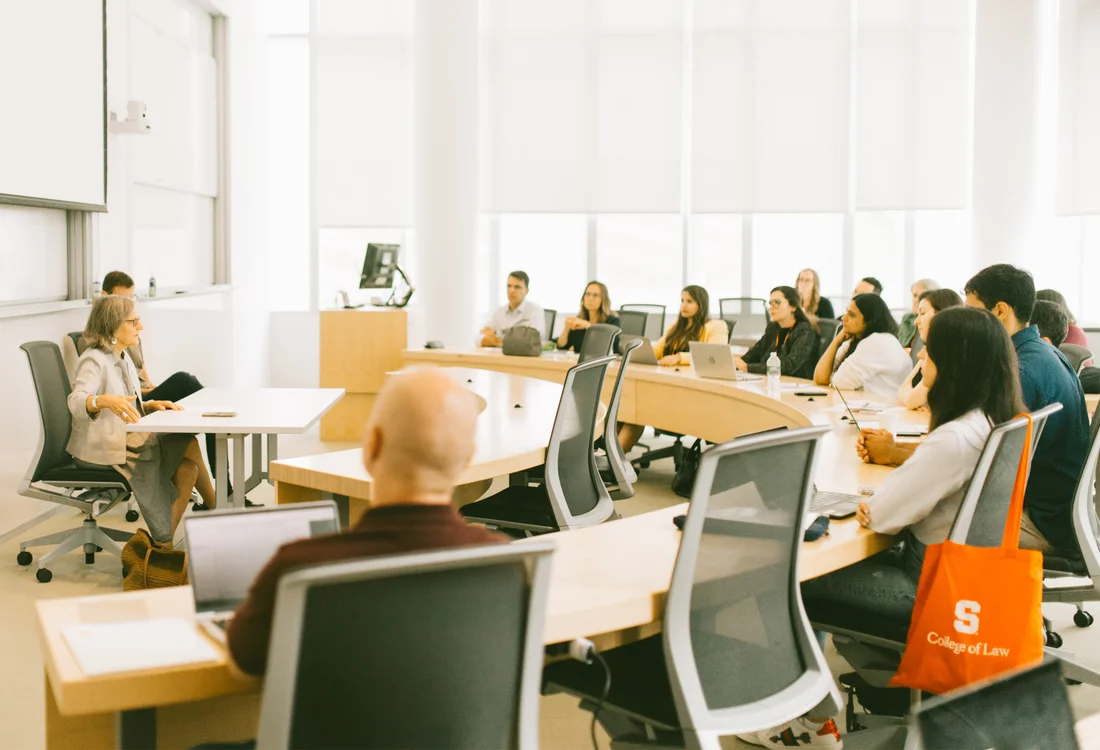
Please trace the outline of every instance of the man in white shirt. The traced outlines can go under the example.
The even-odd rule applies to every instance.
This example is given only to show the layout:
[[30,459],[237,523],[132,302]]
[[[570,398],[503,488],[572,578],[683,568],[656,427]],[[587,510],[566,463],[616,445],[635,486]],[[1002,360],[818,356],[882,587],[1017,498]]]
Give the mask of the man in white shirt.
[[509,274],[507,281],[507,291],[508,303],[495,311],[486,325],[481,331],[477,340],[478,346],[489,347],[501,347],[505,330],[518,325],[530,326],[540,331],[540,338],[545,341],[549,335],[545,328],[545,316],[542,308],[526,299],[529,289],[529,277],[525,271],[515,271]]

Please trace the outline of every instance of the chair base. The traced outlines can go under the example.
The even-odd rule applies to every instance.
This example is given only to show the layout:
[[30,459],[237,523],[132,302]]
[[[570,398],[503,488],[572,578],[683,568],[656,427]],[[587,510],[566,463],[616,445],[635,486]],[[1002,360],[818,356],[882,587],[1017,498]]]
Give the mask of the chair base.
[[29,565],[32,561],[30,554],[26,551],[28,547],[54,546],[52,550],[37,560],[38,580],[47,583],[52,577],[47,567],[60,556],[82,547],[88,563],[94,562],[94,555],[98,552],[106,552],[121,557],[122,547],[119,543],[125,543],[133,536],[132,532],[109,528],[100,527],[94,518],[87,516],[79,528],[58,532],[29,540],[20,543],[20,552],[17,561],[22,565]]

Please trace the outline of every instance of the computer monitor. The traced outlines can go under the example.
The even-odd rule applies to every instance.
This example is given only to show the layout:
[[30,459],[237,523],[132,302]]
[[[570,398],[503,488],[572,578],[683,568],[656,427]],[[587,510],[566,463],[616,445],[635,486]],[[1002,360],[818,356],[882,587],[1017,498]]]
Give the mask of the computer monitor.
[[368,243],[359,286],[360,289],[391,289],[394,285],[394,277],[397,270],[397,260],[400,250],[400,245]]

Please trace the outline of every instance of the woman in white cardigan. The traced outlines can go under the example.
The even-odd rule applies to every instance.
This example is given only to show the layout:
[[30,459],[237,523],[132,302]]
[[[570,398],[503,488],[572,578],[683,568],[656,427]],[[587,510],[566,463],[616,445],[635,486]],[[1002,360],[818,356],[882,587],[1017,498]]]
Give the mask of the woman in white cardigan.
[[896,399],[899,388],[912,367],[910,358],[895,336],[897,325],[884,301],[878,294],[859,294],[851,300],[843,317],[841,329],[821,357],[815,369],[814,378],[817,385],[832,385],[845,390],[862,390],[874,397],[892,404]]
[[72,430],[67,450],[79,468],[113,468],[128,480],[153,539],[169,546],[193,490],[197,488],[208,508],[214,508],[215,494],[195,437],[191,435],[176,435],[126,431],[126,425],[138,422],[142,416],[155,411],[183,409],[171,401],[143,401],[136,369],[125,353],[126,348],[137,343],[142,326],[132,298],[109,295],[95,301],[84,332],[90,346],[80,357],[68,406],[72,416]]

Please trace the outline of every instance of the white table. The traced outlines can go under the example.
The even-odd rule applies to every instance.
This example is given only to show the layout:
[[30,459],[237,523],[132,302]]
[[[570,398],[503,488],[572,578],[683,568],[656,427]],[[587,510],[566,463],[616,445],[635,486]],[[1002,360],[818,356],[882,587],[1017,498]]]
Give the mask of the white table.
[[[127,432],[151,432],[171,434],[213,434],[216,438],[216,456],[212,458],[215,467],[217,503],[219,507],[233,507],[238,499],[268,477],[268,463],[278,458],[277,437],[281,434],[303,434],[344,396],[344,389],[238,388],[205,388],[179,401],[184,411],[162,411],[149,414],[136,423],[127,425]],[[245,454],[245,438],[252,436],[252,474],[246,479],[244,474]],[[228,496],[228,448],[229,440],[233,440],[233,497]],[[214,411],[235,412],[235,417],[202,417],[203,413]],[[261,435],[267,435],[267,456],[262,455]]]

